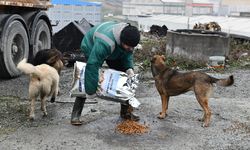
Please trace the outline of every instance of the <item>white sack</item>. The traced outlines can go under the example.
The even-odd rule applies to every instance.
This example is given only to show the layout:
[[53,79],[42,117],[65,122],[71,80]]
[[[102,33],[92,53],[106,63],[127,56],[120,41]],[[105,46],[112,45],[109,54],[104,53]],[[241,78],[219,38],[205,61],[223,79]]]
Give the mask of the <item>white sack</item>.
[[[135,97],[135,92],[139,82],[138,78],[138,74],[135,74],[132,78],[128,78],[127,74],[123,72],[111,69],[103,69],[103,68],[99,70],[99,78],[98,87],[96,92],[97,96],[102,98],[103,99],[112,99],[113,101],[117,100],[117,102],[124,101],[128,101],[130,105],[134,107],[139,107],[140,103]],[[77,61],[74,65],[72,88],[70,92],[71,95],[74,95],[76,93],[82,95],[80,94],[85,95],[84,82],[84,75],[86,64],[87,63],[79,62]]]

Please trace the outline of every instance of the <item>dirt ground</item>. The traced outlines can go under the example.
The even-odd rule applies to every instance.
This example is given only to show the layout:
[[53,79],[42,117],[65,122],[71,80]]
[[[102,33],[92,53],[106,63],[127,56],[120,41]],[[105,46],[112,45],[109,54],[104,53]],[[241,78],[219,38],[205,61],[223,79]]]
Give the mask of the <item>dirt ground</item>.
[[141,118],[140,123],[149,125],[149,132],[141,135],[125,135],[120,133],[115,130],[116,125],[122,120],[119,117],[120,104],[110,101],[100,100],[95,105],[88,101],[84,108],[81,119],[85,123],[79,127],[71,126],[70,119],[74,98],[69,97],[69,92],[72,75],[72,68],[65,68],[62,73],[60,84],[61,94],[56,101],[56,103],[47,102],[48,113],[48,117],[42,117],[42,113],[40,109],[40,104],[37,100],[36,107],[36,117],[34,121],[28,121],[28,77],[24,75],[18,78],[9,80],[0,80],[0,149],[3,150],[41,150],[54,149],[58,150],[103,149],[115,149],[119,150],[132,149],[144,149],[197,150],[230,150],[234,149],[241,150],[245,150],[250,149],[250,87],[250,70],[233,70],[222,73],[210,72],[211,76],[224,77],[232,73],[235,78],[235,85],[226,88],[215,86],[213,95],[210,100],[210,106],[212,110],[211,126],[207,128],[200,127],[202,123],[196,120],[202,116],[202,111],[192,92],[171,98],[168,113],[168,117],[163,120],[159,120],[157,116],[160,111],[161,107],[160,97],[156,90],[150,73],[143,73],[142,80],[137,91],[136,97],[143,104],[135,111]]

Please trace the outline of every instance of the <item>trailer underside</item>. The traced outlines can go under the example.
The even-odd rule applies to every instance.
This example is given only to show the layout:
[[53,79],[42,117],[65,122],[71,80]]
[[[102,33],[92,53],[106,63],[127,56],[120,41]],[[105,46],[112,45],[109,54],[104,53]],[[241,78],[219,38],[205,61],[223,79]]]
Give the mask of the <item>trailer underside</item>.
[[4,7],[5,6],[11,6],[26,7],[37,8],[42,9],[46,9],[50,7],[52,7],[52,5],[50,1],[51,0],[2,0],[4,1],[0,1],[0,6]]

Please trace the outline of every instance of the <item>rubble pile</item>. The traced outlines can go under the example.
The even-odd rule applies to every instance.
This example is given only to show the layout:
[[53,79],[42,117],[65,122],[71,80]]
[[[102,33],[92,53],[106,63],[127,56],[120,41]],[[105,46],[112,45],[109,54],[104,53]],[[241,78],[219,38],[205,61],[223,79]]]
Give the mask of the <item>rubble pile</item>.
[[229,54],[227,58],[229,61],[229,62],[231,65],[234,64],[242,66],[249,66],[250,64],[250,40],[241,39],[233,38],[230,43],[230,49]]
[[153,35],[160,36],[158,37],[166,36],[168,29],[166,25],[161,26],[157,25],[152,25],[150,28],[150,29],[149,33]]
[[195,26],[194,24],[193,29],[205,30],[214,31],[221,31],[221,26],[216,22],[209,22],[207,23],[202,23],[204,24],[200,23],[195,23]]

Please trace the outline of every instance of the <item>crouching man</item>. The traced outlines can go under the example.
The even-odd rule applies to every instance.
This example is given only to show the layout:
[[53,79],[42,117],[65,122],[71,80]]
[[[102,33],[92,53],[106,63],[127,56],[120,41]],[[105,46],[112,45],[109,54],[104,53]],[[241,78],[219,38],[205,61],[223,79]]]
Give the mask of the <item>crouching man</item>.
[[[71,125],[82,125],[80,118],[84,104],[87,99],[91,99],[95,97],[98,84],[99,70],[102,66],[105,60],[111,69],[126,72],[130,78],[134,75],[133,66],[133,51],[135,46],[139,43],[140,39],[140,33],[136,27],[126,23],[108,22],[104,22],[94,27],[87,32],[82,41],[81,46],[81,50],[84,54],[86,58],[87,62],[85,70],[85,77],[84,81],[85,85],[86,98],[84,97],[76,97],[73,108],[71,118]],[[129,104],[127,105],[121,104],[120,117],[124,119],[130,119],[136,121],[138,121],[140,118],[132,113],[132,108]]]

